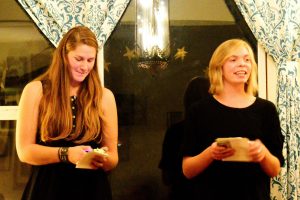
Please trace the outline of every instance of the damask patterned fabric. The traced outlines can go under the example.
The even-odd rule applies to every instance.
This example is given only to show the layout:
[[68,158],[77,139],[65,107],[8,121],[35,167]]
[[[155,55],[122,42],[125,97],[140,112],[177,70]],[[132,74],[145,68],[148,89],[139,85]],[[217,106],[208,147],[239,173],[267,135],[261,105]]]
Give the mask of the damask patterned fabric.
[[280,175],[273,179],[271,184],[272,190],[272,200],[277,200],[282,199],[287,200],[293,200],[300,199],[300,122],[300,94],[299,85],[297,81],[297,75],[300,65],[300,0],[247,0],[235,0],[248,25],[254,34],[258,41],[264,48],[267,53],[273,58],[276,64],[278,73],[277,88],[277,105],[281,122],[282,131],[285,137],[285,141],[283,153],[285,157],[285,164],[282,168]]
[[95,33],[100,45],[104,45],[104,44],[114,29],[130,1],[130,0],[56,0],[17,0],[25,10],[43,33],[51,42],[55,46],[57,46],[64,33],[65,33],[72,27],[79,25],[84,25],[90,28]]

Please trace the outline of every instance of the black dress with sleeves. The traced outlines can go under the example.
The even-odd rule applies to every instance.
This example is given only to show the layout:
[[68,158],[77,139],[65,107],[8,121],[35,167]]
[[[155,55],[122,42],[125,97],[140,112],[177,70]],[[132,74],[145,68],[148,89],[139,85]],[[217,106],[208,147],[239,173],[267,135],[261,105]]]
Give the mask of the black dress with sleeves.
[[[280,124],[278,114],[275,106],[272,102],[259,98],[250,106],[243,108],[234,108],[226,106],[218,102],[214,97],[210,97],[194,105],[189,111],[187,117],[185,131],[185,137],[183,147],[183,156],[194,156],[200,153],[214,142],[216,138],[223,137],[245,137],[251,140],[260,139],[268,149],[280,162],[282,167],[284,160],[282,152],[284,138],[281,132]],[[249,162],[227,162],[215,160],[201,173],[192,179],[193,183],[193,199],[218,200],[222,199],[239,200],[270,200],[270,178],[262,169],[259,163]]]

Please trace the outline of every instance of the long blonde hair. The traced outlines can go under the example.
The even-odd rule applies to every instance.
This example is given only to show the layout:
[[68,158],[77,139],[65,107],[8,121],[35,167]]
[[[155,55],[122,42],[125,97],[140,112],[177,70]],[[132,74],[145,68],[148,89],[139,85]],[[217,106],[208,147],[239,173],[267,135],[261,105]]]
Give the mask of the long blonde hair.
[[[67,54],[74,49],[80,44],[84,44],[93,47],[98,51],[98,45],[97,40],[93,32],[85,26],[79,26],[71,29],[64,35],[57,48],[54,52],[52,62],[48,70],[38,78],[43,84],[43,96],[40,103],[39,110],[39,123],[41,138],[42,141],[47,142],[63,139],[67,140],[71,140],[75,143],[82,143],[94,140],[101,142],[101,122],[103,119],[103,112],[101,108],[102,94],[103,93],[101,83],[98,74],[97,60],[92,69],[83,82],[78,92],[77,103],[76,126],[75,130],[72,132],[72,115],[70,93],[70,75]],[[97,59],[97,52],[96,54],[96,61]]]
[[252,66],[252,68],[250,76],[246,84],[245,85],[245,92],[249,94],[251,94],[255,96],[257,92],[257,65],[255,60],[253,51],[250,45],[245,41],[241,39],[230,39],[220,44],[214,52],[209,63],[208,72],[209,79],[210,81],[210,85],[209,92],[212,94],[216,94],[220,93],[223,89],[223,77],[222,68],[224,64],[231,55],[232,57],[232,52],[237,49],[237,48],[242,47],[246,48],[249,54],[250,59]]

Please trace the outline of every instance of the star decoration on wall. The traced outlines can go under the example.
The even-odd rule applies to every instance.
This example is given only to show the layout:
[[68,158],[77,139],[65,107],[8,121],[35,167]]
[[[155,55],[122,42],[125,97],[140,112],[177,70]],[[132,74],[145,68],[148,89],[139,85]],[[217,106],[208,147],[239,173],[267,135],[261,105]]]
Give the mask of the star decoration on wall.
[[108,73],[109,71],[109,65],[112,63],[108,62],[104,62],[104,68]]
[[125,57],[128,57],[128,60],[131,61],[131,59],[138,57],[137,56],[137,55],[134,49],[130,50],[132,49],[129,49],[126,45],[126,53],[122,55]]
[[183,48],[178,48],[176,54],[174,56],[175,60],[179,59],[180,57],[183,62],[184,58],[188,52],[186,50],[185,52],[185,47],[181,47]]

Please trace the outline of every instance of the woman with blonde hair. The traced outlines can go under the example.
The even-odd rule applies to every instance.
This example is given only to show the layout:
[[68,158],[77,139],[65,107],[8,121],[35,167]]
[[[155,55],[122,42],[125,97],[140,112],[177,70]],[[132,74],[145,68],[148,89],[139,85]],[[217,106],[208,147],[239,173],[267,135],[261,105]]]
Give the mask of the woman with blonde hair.
[[[65,34],[54,53],[51,65],[47,71],[35,80],[27,84],[24,89],[21,97],[17,122],[16,137],[17,152],[20,160],[33,166],[32,173],[24,191],[22,199],[31,200],[37,200],[44,199],[48,200],[61,199],[111,199],[110,186],[107,177],[107,172],[115,168],[118,162],[117,141],[118,134],[116,105],[113,93],[102,86],[98,75],[97,56],[98,44],[94,33],[86,27],[80,26],[71,29]],[[101,152],[91,158],[91,162],[82,167],[75,166],[89,153],[101,148]]]
[[251,48],[248,43],[240,39],[232,39],[224,42],[216,48],[212,56],[209,65],[208,72],[210,83],[210,97],[203,100],[189,109],[187,116],[185,133],[186,137],[184,142],[183,151],[184,156],[182,165],[184,175],[193,181],[194,193],[194,199],[217,200],[223,199],[240,200],[265,200],[270,199],[270,178],[279,174],[283,161],[282,151],[283,141],[278,115],[275,105],[271,102],[263,99],[256,96],[257,90],[257,65]]

